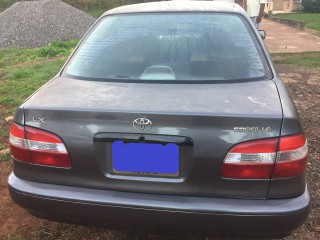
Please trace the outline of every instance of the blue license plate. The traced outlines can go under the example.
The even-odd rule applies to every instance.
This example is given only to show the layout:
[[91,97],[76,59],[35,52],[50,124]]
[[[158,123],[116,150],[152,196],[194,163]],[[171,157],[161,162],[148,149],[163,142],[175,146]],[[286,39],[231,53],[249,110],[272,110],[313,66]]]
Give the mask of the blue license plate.
[[171,143],[165,144],[167,145],[148,143],[125,143],[121,141],[116,141],[112,143],[113,169],[115,173],[122,174],[154,175],[165,176],[178,176],[179,172],[179,146],[175,144]]

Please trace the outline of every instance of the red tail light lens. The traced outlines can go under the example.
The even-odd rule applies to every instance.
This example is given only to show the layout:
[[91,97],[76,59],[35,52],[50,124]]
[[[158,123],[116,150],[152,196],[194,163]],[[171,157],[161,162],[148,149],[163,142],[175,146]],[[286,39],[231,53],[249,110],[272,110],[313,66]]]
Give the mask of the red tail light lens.
[[274,139],[259,140],[255,141],[242,143],[236,146],[230,150],[225,159],[221,169],[221,173],[222,177],[228,178],[251,179],[262,179],[271,178],[275,160],[276,158],[276,152],[278,143],[278,139],[274,138]]
[[304,134],[277,138],[252,141],[239,144],[232,148],[228,153],[221,168],[221,176],[226,178],[245,179],[259,179],[282,178],[297,176],[305,171],[307,162],[308,153],[307,142]]
[[25,139],[25,133],[24,128],[25,127],[14,124],[12,125],[11,125],[9,141],[10,145],[11,152],[14,158],[21,161],[28,162],[32,162],[30,154],[27,148],[26,142]]
[[10,137],[9,141],[12,154],[15,159],[20,161],[49,166],[71,168],[71,160],[64,144],[61,139],[57,136],[49,132],[42,130],[30,127],[24,127],[16,124],[12,124],[10,132]]
[[295,176],[299,175],[305,171],[307,165],[308,155],[308,151],[307,142],[306,138],[304,134],[299,135],[291,136],[281,138],[279,148],[277,159],[273,175],[273,178],[283,178]]

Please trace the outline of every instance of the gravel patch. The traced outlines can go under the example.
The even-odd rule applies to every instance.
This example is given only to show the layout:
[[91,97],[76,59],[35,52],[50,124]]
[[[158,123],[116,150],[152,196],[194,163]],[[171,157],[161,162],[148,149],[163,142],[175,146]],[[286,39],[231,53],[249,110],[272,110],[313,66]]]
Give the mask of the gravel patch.
[[68,40],[80,38],[84,35],[96,19],[86,13],[75,8],[59,0],[39,0],[37,1],[30,1],[18,2],[11,6],[11,7],[0,13],[0,49],[12,47],[31,47],[31,48],[44,46],[55,40]]

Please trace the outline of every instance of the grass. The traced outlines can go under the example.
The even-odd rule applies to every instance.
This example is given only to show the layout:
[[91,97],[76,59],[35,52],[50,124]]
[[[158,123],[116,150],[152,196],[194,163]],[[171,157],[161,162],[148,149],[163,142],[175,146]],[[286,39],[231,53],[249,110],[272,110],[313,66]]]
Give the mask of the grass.
[[103,13],[107,11],[106,9],[95,9],[91,10],[87,10],[87,13],[96,18],[99,18]]
[[11,153],[5,153],[7,154],[0,155],[0,163],[3,162],[9,161],[11,158]]
[[286,14],[278,14],[274,15],[274,16],[282,18],[286,18],[289,19],[306,21],[307,23],[307,28],[310,29],[320,31],[320,13],[288,13]]
[[13,235],[9,235],[7,239],[8,240],[24,240],[25,239],[23,235],[19,234],[15,234]]
[[320,68],[320,52],[306,52],[302,53],[282,53],[272,54],[272,57],[275,63],[280,64],[285,64],[298,66],[302,67],[313,68]]
[[1,0],[0,3],[0,12],[4,10],[19,0]]

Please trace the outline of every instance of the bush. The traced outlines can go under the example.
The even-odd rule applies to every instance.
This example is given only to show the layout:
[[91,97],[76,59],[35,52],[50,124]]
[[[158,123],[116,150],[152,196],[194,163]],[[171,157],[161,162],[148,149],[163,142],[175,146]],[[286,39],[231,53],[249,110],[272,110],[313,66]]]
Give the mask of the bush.
[[303,11],[309,13],[320,13],[320,0],[302,0]]

